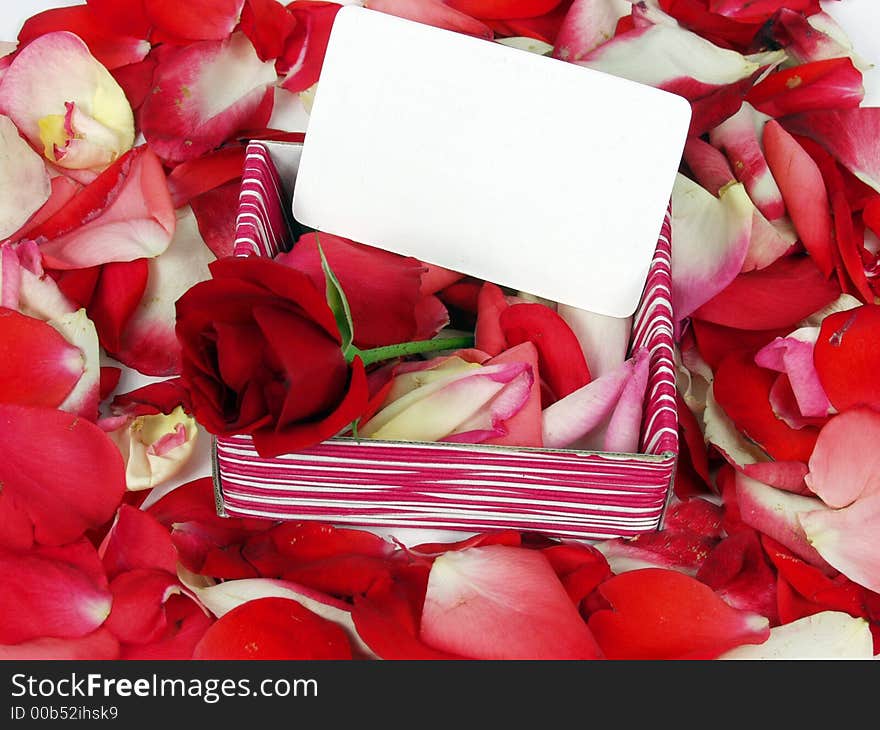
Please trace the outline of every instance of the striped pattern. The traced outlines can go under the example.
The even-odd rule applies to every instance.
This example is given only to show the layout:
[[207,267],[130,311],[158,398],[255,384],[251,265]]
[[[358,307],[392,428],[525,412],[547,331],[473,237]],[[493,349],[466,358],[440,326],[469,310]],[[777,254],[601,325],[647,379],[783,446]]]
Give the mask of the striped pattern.
[[236,238],[233,251],[236,256],[256,255],[272,258],[279,252],[288,250],[292,244],[282,205],[284,197],[282,185],[277,170],[272,162],[266,145],[259,143],[250,143],[247,148],[236,222]]
[[[633,347],[647,346],[651,352],[648,394],[641,440],[642,454],[609,454],[568,450],[532,449],[446,443],[431,444],[333,439],[303,451],[269,459],[259,457],[248,435],[216,439],[214,454],[218,506],[223,514],[290,520],[318,520],[340,524],[475,530],[511,528],[573,538],[598,539],[644,533],[658,528],[673,476],[678,445],[672,343],[670,218],[667,214],[639,310],[634,319]],[[267,147],[261,143],[250,144],[235,251],[239,255],[272,255],[286,248],[288,234],[275,228],[284,218],[285,200]]]

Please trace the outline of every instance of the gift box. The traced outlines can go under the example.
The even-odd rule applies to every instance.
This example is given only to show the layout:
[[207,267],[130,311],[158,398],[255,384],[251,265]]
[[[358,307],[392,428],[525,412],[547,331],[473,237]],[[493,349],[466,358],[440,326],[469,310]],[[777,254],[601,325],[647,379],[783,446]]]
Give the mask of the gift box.
[[[667,212],[633,325],[630,352],[644,346],[650,350],[650,368],[638,453],[628,454],[542,448],[515,448],[486,445],[389,441],[335,437],[309,449],[272,458],[261,458],[248,435],[215,438],[213,448],[214,478],[218,513],[222,515],[290,520],[316,520],[341,525],[446,529],[473,532],[508,528],[572,538],[599,539],[640,534],[659,528],[675,472],[678,444],[670,273],[671,245],[670,216]],[[292,219],[291,202],[303,146],[278,142],[252,142],[248,147],[237,220],[235,255],[271,257],[290,248],[299,224]]]

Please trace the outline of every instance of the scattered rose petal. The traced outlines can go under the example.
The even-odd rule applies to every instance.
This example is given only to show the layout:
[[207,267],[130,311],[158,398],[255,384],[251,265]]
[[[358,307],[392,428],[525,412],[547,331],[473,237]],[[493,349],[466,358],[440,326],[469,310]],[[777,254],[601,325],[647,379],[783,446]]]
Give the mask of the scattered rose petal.
[[0,549],[0,569],[4,576],[4,590],[0,599],[4,620],[0,626],[0,644],[14,644],[43,637],[70,638],[84,637],[98,629],[110,612],[111,598],[94,548],[84,539],[61,548],[41,548],[26,554],[16,554]]
[[101,545],[99,553],[109,578],[114,578],[121,573],[137,569],[160,569],[172,574],[176,572],[177,554],[167,530],[152,515],[123,503],[120,507],[116,520]]
[[827,509],[819,499],[795,494],[770,487],[742,474],[736,474],[736,494],[742,521],[762,533],[771,537],[811,564],[825,570],[829,568],[828,564],[810,543],[799,520],[799,516],[814,511]]
[[630,14],[632,6],[629,0],[574,0],[564,19],[557,35],[553,55],[562,60],[574,62],[580,60],[613,37],[619,20]]
[[122,459],[116,447],[98,427],[86,420],[65,412],[47,409],[3,404],[0,408],[0,440],[4,445],[4,457],[0,462],[0,481],[4,486],[0,499],[10,500],[27,513],[34,525],[36,539],[43,544],[64,544],[79,537],[85,530],[101,525],[112,517],[124,491],[124,473]]
[[0,159],[3,163],[0,167],[0,241],[14,233],[25,224],[32,215],[38,211],[49,198],[52,190],[49,175],[45,165],[41,159],[20,136],[14,124],[8,117],[0,115]]
[[[769,635],[769,624],[765,617],[731,608],[706,585],[681,573],[658,568],[645,568],[624,573],[609,579],[598,587],[599,594],[610,604],[610,608],[596,611],[590,616],[589,625],[606,656],[611,659],[711,659],[740,645],[764,643]],[[655,630],[662,623],[663,632]]]
[[673,249],[673,310],[677,319],[682,320],[725,289],[735,278],[742,268],[748,248],[753,216],[753,207],[742,184],[731,185],[721,191],[721,197],[717,198],[685,176],[679,174],[676,179],[672,201],[672,228],[675,245]]
[[820,333],[814,349],[814,360],[819,379],[832,404],[841,412],[860,404],[880,408],[880,385],[877,375],[880,370],[880,340],[876,337],[880,323],[880,306],[872,303],[849,310],[831,314],[822,321]]
[[79,269],[116,261],[131,261],[139,258],[156,256],[169,246],[175,229],[175,221],[164,173],[157,157],[147,146],[140,146],[119,159],[54,215],[29,232],[29,236],[39,242],[46,266],[55,269]]
[[156,376],[168,376],[180,373],[180,345],[175,333],[177,300],[195,284],[210,278],[209,265],[216,257],[205,244],[198,230],[195,217],[188,206],[177,211],[174,235],[166,250],[148,261],[147,283],[139,303],[122,331],[118,348],[111,352],[117,359],[143,373]]
[[144,0],[143,6],[147,17],[153,24],[155,32],[179,41],[192,40],[221,40],[229,36],[238,23],[245,0],[191,0],[182,5],[171,0]]
[[769,638],[762,644],[741,646],[724,653],[717,659],[738,660],[869,659],[873,657],[873,641],[868,622],[861,618],[855,618],[839,611],[824,611],[771,629]]
[[106,627],[123,643],[147,644],[158,639],[165,631],[167,627],[164,606],[169,597],[181,591],[176,575],[161,570],[149,569],[135,569],[120,574],[111,581],[110,588],[112,595],[112,609],[106,621]]
[[422,615],[420,635],[423,641],[438,649],[468,657],[486,659],[598,659],[601,654],[591,634],[547,560],[541,553],[521,548],[495,545],[450,552],[435,559],[431,571]]
[[619,318],[595,313],[559,303],[556,311],[567,323],[576,337],[582,349],[591,377],[598,378],[618,368],[625,361],[632,332],[632,318]]
[[841,292],[837,282],[825,278],[810,257],[801,256],[785,256],[763,269],[738,275],[728,286],[703,305],[694,313],[694,317],[717,324],[747,330],[770,330],[776,328],[793,329],[798,322],[837,299]]
[[40,661],[55,660],[84,660],[89,661],[114,660],[119,658],[119,641],[105,628],[100,628],[92,633],[82,637],[61,639],[48,637],[38,638],[12,645],[0,645],[0,660],[36,660]]
[[311,612],[296,601],[285,598],[267,597],[249,601],[231,610],[210,627],[196,646],[193,659],[282,660],[299,659],[317,660],[352,659],[350,646],[343,629]]
[[822,176],[818,167],[801,146],[773,119],[764,125],[763,141],[768,163],[780,187],[785,204],[800,239],[816,264],[825,276],[830,276],[835,264],[832,248],[832,223],[830,205]]
[[153,151],[169,162],[176,163],[191,160],[215,149],[242,129],[264,127],[270,116],[273,97],[272,86],[277,77],[272,61],[261,61],[244,33],[235,33],[228,38],[221,40],[207,40],[174,50],[162,57],[156,69],[153,90],[141,107],[140,118],[143,133]]

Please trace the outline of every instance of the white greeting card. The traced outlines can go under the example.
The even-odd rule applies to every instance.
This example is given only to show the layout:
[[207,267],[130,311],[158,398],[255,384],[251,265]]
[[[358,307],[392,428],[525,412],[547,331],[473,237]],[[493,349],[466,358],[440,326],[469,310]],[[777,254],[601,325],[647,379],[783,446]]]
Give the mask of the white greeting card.
[[681,97],[558,60],[349,5],[337,14],[313,105],[294,194],[293,216],[306,226],[407,255],[529,293],[610,316],[629,317],[638,304],[680,160],[690,119],[690,105]]

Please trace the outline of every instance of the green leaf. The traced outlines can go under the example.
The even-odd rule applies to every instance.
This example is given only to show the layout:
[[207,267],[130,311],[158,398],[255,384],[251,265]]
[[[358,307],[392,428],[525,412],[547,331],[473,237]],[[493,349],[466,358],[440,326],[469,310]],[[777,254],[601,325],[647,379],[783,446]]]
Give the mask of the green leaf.
[[342,342],[342,349],[346,359],[350,361],[357,354],[357,350],[353,345],[353,322],[348,301],[338,280],[330,267],[322,248],[316,231],[316,237],[317,247],[321,260],[322,269],[324,273],[326,286],[326,298],[329,306],[334,315],[340,334]]

